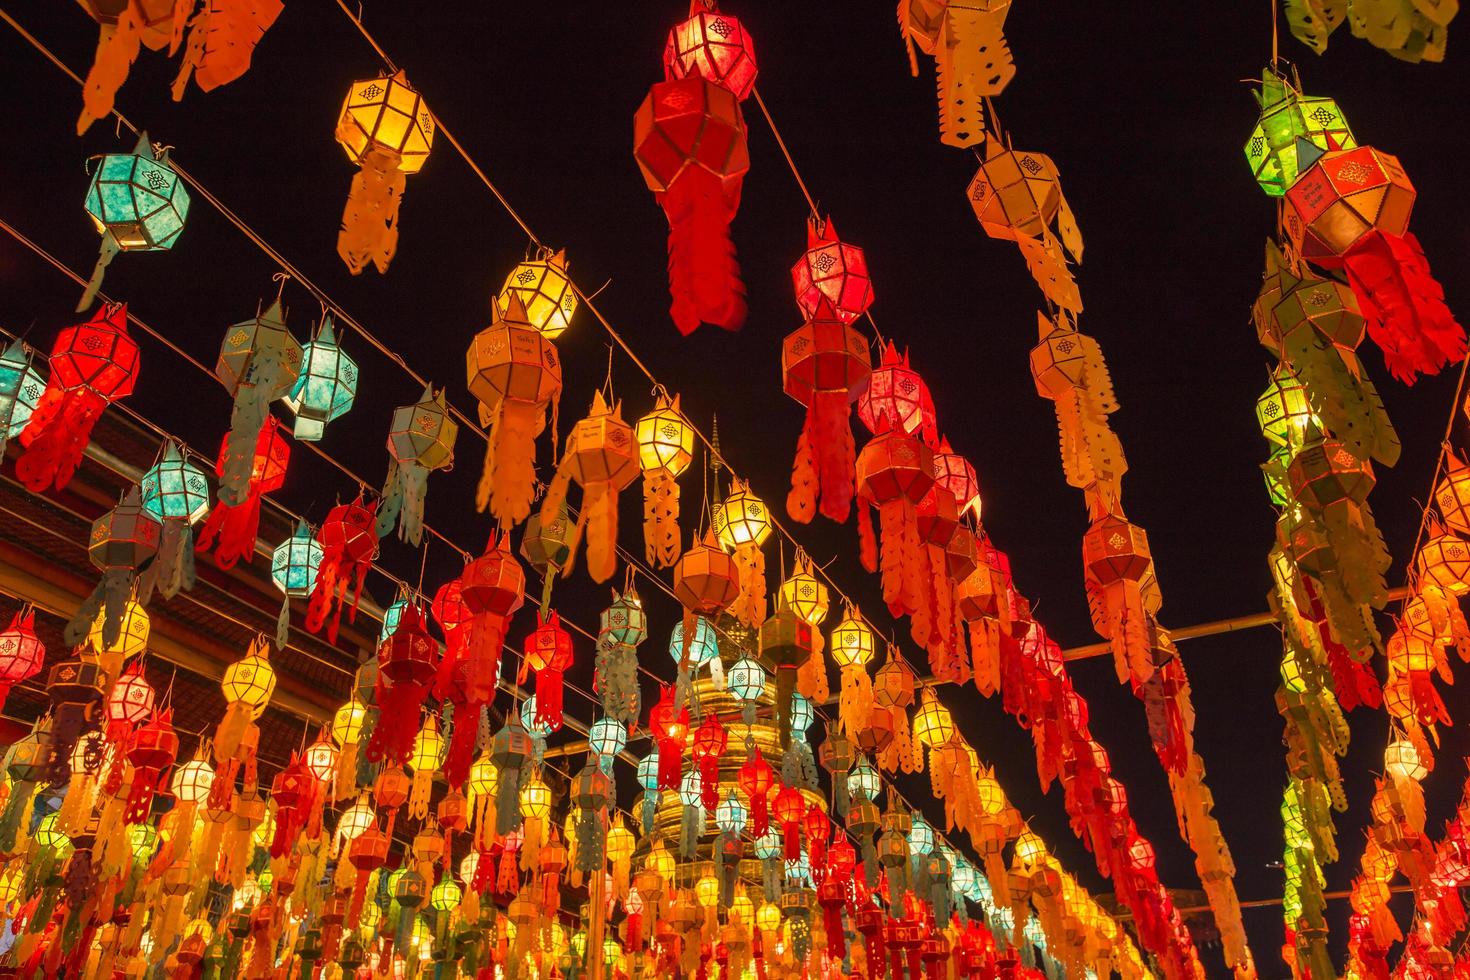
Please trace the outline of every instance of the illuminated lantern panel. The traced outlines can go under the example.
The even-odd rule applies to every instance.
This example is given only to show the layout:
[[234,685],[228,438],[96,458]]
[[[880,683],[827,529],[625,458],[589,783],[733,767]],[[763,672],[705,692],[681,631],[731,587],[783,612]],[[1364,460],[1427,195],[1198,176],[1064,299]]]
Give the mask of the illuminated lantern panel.
[[85,207],[100,234],[110,237],[122,251],[171,249],[181,232],[189,210],[190,198],[182,182],[169,163],[166,152],[156,155],[146,133],[142,133],[133,152],[104,155],[93,174],[85,199]]
[[415,173],[423,166],[431,149],[435,127],[433,116],[417,92],[408,85],[404,73],[400,71],[391,76],[354,83],[344,103],[336,132],[336,138],[354,163],[361,164],[368,151],[376,145],[394,151],[400,158],[398,168],[406,173]]
[[752,38],[736,18],[714,11],[700,11],[670,31],[665,45],[664,64],[668,79],[680,79],[693,75],[721,85],[731,91],[740,100],[747,98],[753,89],[758,71]]
[[519,298],[525,311],[527,321],[548,339],[555,340],[568,328],[578,303],[577,295],[566,273],[567,263],[564,250],[553,253],[543,249],[536,259],[527,259],[516,266],[508,275],[497,298],[497,302],[503,312],[508,308],[508,300],[513,294]]

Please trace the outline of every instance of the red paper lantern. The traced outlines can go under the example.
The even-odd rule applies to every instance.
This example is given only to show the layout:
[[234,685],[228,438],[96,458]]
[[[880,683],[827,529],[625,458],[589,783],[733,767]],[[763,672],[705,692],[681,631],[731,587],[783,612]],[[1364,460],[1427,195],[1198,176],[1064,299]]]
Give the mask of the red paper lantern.
[[[883,596],[894,615],[911,615],[927,608],[934,582],[919,571],[923,563],[919,545],[917,505],[934,485],[933,457],[928,447],[901,428],[892,426],[886,414],[881,417],[878,431],[857,457],[856,468],[860,500],[878,508],[882,533],[882,576]],[[859,507],[860,552],[865,566],[871,571],[879,571],[878,549],[866,507]],[[924,638],[915,638],[927,646]]]
[[744,290],[728,229],[738,207],[743,178],[749,168],[746,127],[736,95],[719,84],[694,76],[655,84],[635,115],[634,154],[646,183],[666,213],[670,228],[668,248],[672,319],[685,336],[705,321],[733,331],[743,325],[746,313]]
[[305,826],[320,788],[318,782],[309,769],[303,756],[294,752],[288,766],[276,775],[272,783],[271,796],[276,805],[275,820],[275,832],[270,849],[271,858],[284,857],[290,853]]
[[702,801],[705,809],[713,814],[719,803],[719,761],[727,745],[727,732],[712,711],[694,734],[691,753],[701,777]]
[[657,788],[661,790],[677,788],[681,780],[682,756],[689,729],[689,717],[687,708],[674,705],[674,685],[665,685],[659,702],[650,710],[649,726],[657,745],[659,758]]
[[981,515],[981,502],[977,474],[972,464],[962,456],[954,452],[946,438],[941,438],[939,448],[934,454],[934,460],[936,484],[949,491],[953,497],[962,517],[971,513],[977,521]]
[[537,671],[535,724],[548,726],[552,731],[559,730],[563,720],[562,701],[564,672],[573,662],[572,637],[560,624],[558,615],[553,609],[548,616],[538,615],[538,626],[527,639],[524,650],[525,658],[519,682],[524,683],[526,666]]
[[492,534],[485,552],[466,566],[459,580],[459,598],[469,617],[462,655],[469,660],[469,677],[473,700],[487,704],[493,696],[499,674],[499,663],[509,620],[524,602],[525,573],[509,548],[509,536]]
[[89,321],[61,329],[51,350],[47,386],[19,439],[25,450],[16,462],[16,477],[33,492],[40,492],[51,486],[62,490],[74,474],[102,411],[113,401],[133,393],[139,369],[139,345],[128,335],[126,305],[118,303],[101,306]]
[[166,769],[172,765],[177,755],[179,740],[171,724],[171,709],[153,714],[152,719],[135,733],[126,756],[134,769],[124,818],[127,823],[145,823],[149,818],[154,795]]
[[907,351],[901,357],[891,343],[886,344],[879,366],[873,369],[868,385],[859,396],[857,406],[859,418],[870,432],[877,433],[880,418],[886,415],[892,424],[899,425],[909,434],[918,434],[930,445],[937,439],[936,416],[931,394],[921,376],[910,367]]
[[671,80],[698,77],[721,85],[742,101],[748,97],[753,89],[758,69],[755,59],[752,39],[738,19],[705,7],[704,3],[697,0],[691,6],[691,18],[672,28],[667,38],[663,58],[666,78]]
[[[254,449],[250,476],[245,500],[237,505],[230,505],[220,496],[200,530],[195,549],[205,553],[218,541],[214,561],[222,569],[230,569],[241,560],[251,561],[255,551],[262,496],[279,489],[283,485],[290,456],[290,445],[280,430],[279,420],[270,415],[261,430]],[[216,465],[216,474],[223,479],[228,463],[227,457],[230,440],[228,433],[224,438]]]
[[1436,373],[1447,363],[1459,362],[1466,354],[1466,333],[1443,301],[1443,287],[1434,279],[1418,239],[1407,230],[1416,192],[1396,157],[1367,146],[1323,152],[1286,192],[1286,229],[1300,255],[1324,268],[1344,268],[1367,324],[1368,333],[1382,350],[1391,374],[1409,384],[1421,373]]
[[317,535],[317,542],[322,549],[322,559],[318,569],[316,584],[309,601],[306,625],[313,632],[319,632],[325,624],[329,641],[336,642],[342,608],[349,586],[354,589],[349,614],[349,621],[354,621],[366,575],[378,550],[378,540],[375,531],[375,505],[366,505],[360,495],[353,503],[333,507],[328,513]]
[[752,838],[758,839],[764,836],[768,828],[768,794],[775,780],[772,769],[764,759],[759,748],[755,748],[739,771],[737,778],[738,786],[746,795],[750,803],[752,822]]
[[422,612],[414,602],[403,607],[396,630],[379,646],[375,696],[379,717],[365,751],[366,759],[374,762],[384,760],[400,765],[409,757],[420,725],[420,708],[435,677],[439,656],[437,643],[427,631]]
[[782,785],[772,804],[773,815],[782,828],[785,860],[797,860],[800,856],[800,837],[801,823],[806,810],[806,801],[801,792],[792,785]]
[[[874,301],[874,293],[863,249],[840,240],[830,219],[824,220],[814,216],[809,219],[807,250],[791,269],[796,301],[803,314],[809,318],[816,315],[821,300],[825,298],[831,305],[836,316],[844,323],[851,323],[864,313]],[[866,362],[866,343],[863,356]]]
[[796,522],[809,523],[817,508],[819,492],[821,513],[838,522],[846,521],[853,493],[854,441],[850,423],[851,404],[868,383],[871,370],[867,339],[846,323],[828,297],[819,293],[809,320],[786,337],[781,348],[784,391],[807,408],[792,477],[792,488],[787,500],[787,512]]
[[44,662],[45,648],[34,630],[34,610],[27,606],[14,615],[8,626],[0,635],[0,707],[4,704],[12,687],[35,676]]
[[826,856],[826,846],[831,834],[832,826],[827,814],[819,806],[812,806],[807,809],[802,822],[807,841],[810,867],[820,875]]

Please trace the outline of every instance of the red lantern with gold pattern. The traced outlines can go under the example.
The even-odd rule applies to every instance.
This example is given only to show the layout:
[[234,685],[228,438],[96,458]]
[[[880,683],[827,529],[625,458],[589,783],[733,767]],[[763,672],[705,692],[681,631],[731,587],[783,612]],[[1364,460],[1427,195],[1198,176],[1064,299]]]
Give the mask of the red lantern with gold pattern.
[[552,731],[560,730],[563,720],[562,701],[564,672],[573,662],[572,637],[561,625],[558,613],[553,610],[547,615],[538,614],[538,626],[527,639],[524,650],[525,658],[519,681],[524,684],[527,666],[537,673],[535,697],[536,705],[535,724],[548,726]]
[[874,293],[863,249],[840,240],[830,219],[822,219],[814,215],[808,221],[808,248],[792,269],[792,278],[797,303],[803,314],[809,318],[815,316],[823,298],[830,303],[836,316],[844,323],[852,323],[870,307],[874,299]]
[[701,776],[702,802],[707,811],[713,813],[718,805],[720,793],[719,780],[719,761],[727,745],[727,732],[714,713],[710,712],[694,734],[691,749],[693,760]]
[[318,569],[315,587],[310,597],[306,625],[314,633],[326,626],[328,641],[336,641],[343,605],[346,601],[348,589],[353,588],[348,621],[354,621],[366,576],[378,551],[378,539],[375,532],[375,505],[365,504],[361,495],[351,503],[332,507],[318,532],[317,541],[322,550],[322,559]]
[[678,788],[682,775],[682,757],[686,740],[689,733],[689,716],[687,708],[674,704],[675,686],[665,685],[660,699],[650,711],[649,726],[658,748],[658,763],[657,788],[661,790]]
[[127,759],[134,768],[124,818],[127,823],[146,823],[149,818],[154,796],[166,770],[174,763],[179,746],[179,739],[171,724],[171,709],[155,713],[149,721],[135,732],[127,751]]
[[383,760],[400,765],[409,757],[420,725],[420,710],[434,680],[439,657],[438,644],[427,631],[422,612],[417,604],[411,602],[403,607],[397,627],[379,646],[375,699],[379,711],[378,719],[365,751],[366,758],[374,762]]

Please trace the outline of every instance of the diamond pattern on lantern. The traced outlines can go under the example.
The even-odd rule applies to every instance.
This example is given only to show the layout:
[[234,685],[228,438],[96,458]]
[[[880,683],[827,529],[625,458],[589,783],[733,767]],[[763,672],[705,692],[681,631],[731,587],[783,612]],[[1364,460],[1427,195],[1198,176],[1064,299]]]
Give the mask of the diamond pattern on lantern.
[[374,99],[381,95],[383,90],[375,83],[362,90],[362,96],[369,100]]
[[82,340],[82,344],[87,350],[95,352],[100,349],[102,345],[102,339],[95,334],[89,334]]
[[1319,105],[1311,115],[1313,119],[1324,127],[1337,118],[1336,114],[1331,111],[1324,105]]
[[985,182],[977,180],[973,183],[971,194],[972,200],[977,201],[983,200],[989,194],[989,187]]
[[1333,456],[1333,460],[1335,464],[1341,467],[1348,468],[1357,465],[1358,461],[1353,455],[1344,449],[1340,448]]
[[1314,307],[1322,307],[1331,301],[1331,293],[1326,290],[1319,289],[1311,292],[1306,298],[1307,303]]
[[1121,549],[1126,543],[1126,539],[1120,532],[1115,532],[1107,539],[1110,547],[1114,549]]
[[824,253],[815,260],[814,264],[819,272],[825,273],[831,270],[836,261],[832,255],[828,253]]
[[1263,137],[1255,136],[1250,141],[1250,154],[1254,157],[1259,157],[1265,149],[1265,141]]
[[1279,405],[1274,400],[1266,404],[1261,411],[1269,418],[1275,418],[1281,410]]
[[517,281],[522,285],[527,285],[536,278],[534,273],[528,269],[524,269],[516,275]]
[[1057,344],[1057,348],[1062,354],[1070,354],[1075,347],[1074,342],[1069,339],[1064,339]]
[[168,186],[168,181],[161,171],[149,169],[143,173],[143,178],[153,190],[161,190]]
[[709,30],[723,38],[728,38],[733,31],[732,25],[727,21],[722,18],[716,18],[710,25]]
[[660,429],[660,433],[667,439],[672,440],[676,439],[680,433],[680,428],[672,422],[666,422]]
[[917,388],[917,384],[913,378],[905,377],[900,381],[898,386],[900,391],[906,395],[912,395]]
[[427,414],[421,414],[416,417],[415,423],[418,429],[423,432],[428,433],[434,431],[439,423],[439,419],[435,416]]
[[1033,158],[1028,155],[1021,158],[1019,162],[1021,167],[1034,176],[1042,170],[1042,165]]
[[681,111],[687,108],[692,102],[692,96],[682,88],[674,88],[665,92],[661,100],[664,105],[672,109]]

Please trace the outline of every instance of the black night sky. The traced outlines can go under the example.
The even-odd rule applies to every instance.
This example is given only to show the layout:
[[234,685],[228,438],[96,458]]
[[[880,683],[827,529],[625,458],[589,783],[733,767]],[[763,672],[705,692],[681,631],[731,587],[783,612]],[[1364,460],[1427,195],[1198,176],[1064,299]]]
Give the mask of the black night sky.
[[[1123,408],[1112,419],[1128,453],[1127,514],[1149,531],[1165,599],[1163,623],[1176,627],[1264,610],[1274,518],[1257,468],[1267,452],[1251,413],[1271,365],[1248,320],[1274,209],[1254,184],[1240,149],[1257,116],[1248,84],[1271,54],[1268,3],[1129,4],[1019,0],[1006,25],[1019,73],[997,104],[1014,146],[1051,155],[1086,239],[1081,326],[1103,345]],[[632,113],[660,72],[662,39],[684,4],[375,3],[364,10],[366,24],[542,239],[568,249],[574,274],[628,340],[702,428],[717,414],[723,451],[766,501],[783,501],[802,411],[780,388],[780,339],[799,323],[787,271],[804,246],[806,205],[756,106],[746,103],[752,163],[734,233],[751,306],[744,331],[679,337],[667,315],[665,220],[632,162]],[[730,2],[757,41],[761,90],[813,193],[847,240],[865,247],[876,283],[875,321],[911,354],[935,394],[942,429],[979,470],[987,530],[1011,557],[1019,585],[1063,647],[1095,642],[1082,585],[1083,497],[1062,480],[1053,407],[1036,395],[1027,364],[1040,297],[1013,245],[983,235],[964,196],[975,158],[938,142],[931,60],[911,79],[890,3]],[[170,102],[174,63],[145,50],[117,105],[355,317],[468,410],[462,355],[526,238],[445,141],[407,183],[398,255],[387,275],[349,276],[334,251],[338,219],[354,171],[331,134],[348,83],[377,74],[381,63],[333,2],[291,0],[240,82]],[[1463,266],[1470,242],[1463,173],[1470,132],[1459,120],[1470,77],[1455,37],[1447,65],[1404,65],[1341,30],[1321,58],[1291,39],[1282,23],[1281,54],[1299,64],[1306,91],[1337,98],[1359,141],[1398,155],[1420,192],[1413,224],[1455,311],[1470,316]],[[1280,898],[1282,727],[1272,702],[1281,645],[1273,629],[1181,643],[1198,710],[1196,734],[1245,900]],[[97,239],[82,208],[87,156],[133,146],[108,120],[75,137],[80,90],[7,28],[0,28],[0,91],[7,91],[0,216],[83,273],[94,263]],[[197,195],[188,225],[172,253],[118,257],[103,287],[199,359],[212,364],[225,326],[253,314],[278,268]],[[1138,703],[1098,658],[1071,667],[1168,886],[1198,888]],[[1380,473],[1371,502],[1396,561],[1389,584],[1400,585],[1454,386],[1453,372],[1407,388],[1389,379],[1375,348],[1363,352],[1405,446],[1398,468]],[[1045,839],[1096,894],[1107,889],[1067,824],[1058,789],[1041,796],[1029,736],[969,688],[943,692],[962,729]],[[135,408],[212,456],[229,415],[220,387],[147,339]],[[363,369],[358,403],[321,444],[372,483],[381,483],[388,413],[420,392],[402,371],[349,332],[343,343]],[[0,238],[0,324],[46,346],[77,300],[73,285],[6,236]],[[1342,859],[1328,870],[1330,890],[1347,888],[1356,869],[1386,720],[1359,711],[1345,768],[1352,807],[1338,822]],[[471,504],[481,445],[462,432],[458,467],[430,479],[428,521],[468,550],[480,550],[490,524]],[[608,366],[607,336],[585,310],[559,342],[566,371],[562,432],[581,416]],[[885,623],[876,580],[858,566],[855,529],[819,521],[796,535],[876,621]],[[14,15],[77,71],[89,64],[96,28],[75,3],[20,4]],[[316,518],[356,488],[304,452],[282,499]],[[1467,742],[1452,729],[1427,787],[1434,838],[1460,793]],[[1278,908],[1244,913],[1262,977],[1284,976]],[[564,613],[589,626],[608,595],[580,572],[558,591]],[[612,376],[630,418],[650,407],[649,385],[620,352]],[[658,602],[643,659],[665,677],[672,606]],[[284,293],[298,338],[320,311],[307,291],[291,283]],[[436,541],[428,557],[429,589],[458,572],[458,557]],[[415,578],[420,558],[396,539],[384,542],[383,564]],[[624,494],[622,544],[639,551],[638,486]],[[1347,902],[1331,903],[1334,956],[1345,949]],[[928,778],[903,781],[910,799],[928,799]],[[683,488],[690,515],[700,487],[693,469]],[[1217,950],[1202,950],[1212,976],[1226,974]],[[1463,720],[1463,695],[1447,691],[1451,713]],[[588,719],[591,706],[572,696],[567,709]],[[369,588],[382,603],[393,595],[379,578]]]

